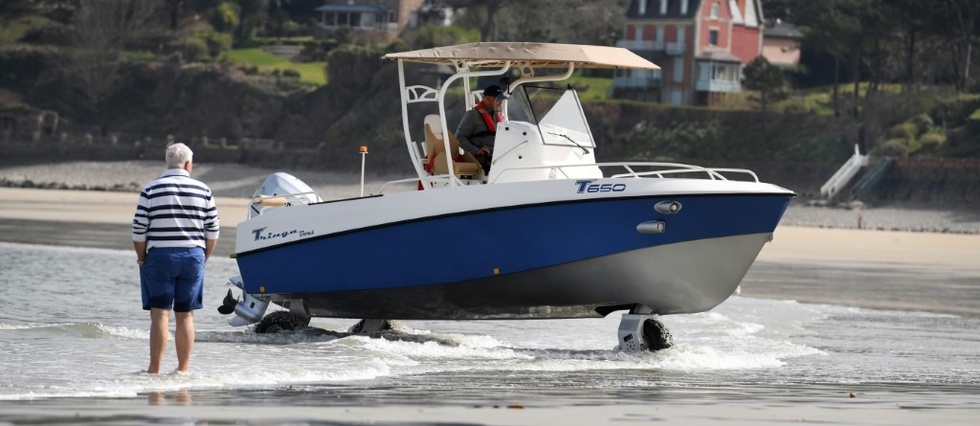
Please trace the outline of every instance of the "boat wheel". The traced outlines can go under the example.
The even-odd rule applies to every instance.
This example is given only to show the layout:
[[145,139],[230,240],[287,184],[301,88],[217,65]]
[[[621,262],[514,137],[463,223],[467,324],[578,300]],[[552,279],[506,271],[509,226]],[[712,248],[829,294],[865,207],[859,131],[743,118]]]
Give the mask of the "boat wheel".
[[392,326],[390,320],[372,319],[362,319],[350,328],[348,332],[352,334],[360,334],[364,335],[367,334],[378,333],[382,331],[391,330]]
[[654,319],[648,319],[644,321],[642,329],[643,339],[648,350],[655,351],[669,348],[673,346],[672,336],[662,322]]
[[308,324],[308,319],[304,322],[288,311],[277,311],[269,314],[262,318],[256,327],[255,332],[260,334],[267,333],[276,333],[282,331],[289,331]]

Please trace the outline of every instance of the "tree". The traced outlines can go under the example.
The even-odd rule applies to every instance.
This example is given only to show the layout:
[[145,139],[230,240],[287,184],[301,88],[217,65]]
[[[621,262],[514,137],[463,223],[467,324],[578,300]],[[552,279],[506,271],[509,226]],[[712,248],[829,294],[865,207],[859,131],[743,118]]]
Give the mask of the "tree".
[[486,41],[554,42],[611,45],[618,39],[623,27],[624,16],[620,0],[447,0],[447,4],[462,11],[456,24],[466,27],[470,26],[480,28],[481,40]]
[[85,107],[97,115],[104,132],[107,125],[104,119],[103,103],[113,93],[120,64],[120,54],[127,43],[134,41],[149,30],[157,9],[156,2],[141,0],[80,0],[74,15],[72,36],[73,48],[68,57],[62,64],[62,70],[74,89],[80,94],[85,103]]
[[239,9],[237,5],[228,1],[224,1],[217,5],[212,11],[210,15],[210,22],[216,31],[226,33],[231,33],[239,28]]
[[789,21],[793,21],[793,8],[795,0],[762,0],[763,14],[767,19],[779,19]]
[[0,2],[0,22],[12,20],[16,19],[29,14],[34,11],[35,3],[30,0],[4,0]]
[[496,40],[494,31],[498,12],[505,8],[517,6],[521,8],[532,6],[543,0],[446,0],[446,4],[454,9],[466,9],[465,19],[473,20],[480,29],[481,37],[481,41],[492,41]]
[[816,47],[829,53],[835,59],[834,72],[835,72],[833,98],[835,113],[840,114],[839,95],[839,63],[846,62],[850,67],[853,86],[852,116],[857,116],[860,96],[860,84],[863,66],[867,60],[882,63],[881,56],[887,54],[887,50],[882,47],[880,40],[890,38],[892,29],[885,13],[886,4],[884,0],[832,0],[810,1],[801,0],[797,2],[794,9],[805,24],[803,31],[806,43],[811,43]]
[[254,30],[262,26],[268,10],[268,0],[236,0],[235,2],[238,6],[239,17],[238,22],[239,25],[236,34],[236,44],[240,45],[251,38]]
[[921,35],[926,31],[930,17],[933,12],[934,8],[930,5],[917,0],[894,0],[890,5],[893,9],[894,17],[902,29],[903,53],[903,74],[902,79],[907,87],[914,86],[919,83],[916,70],[916,60]]
[[951,37],[952,60],[957,74],[956,87],[960,90],[966,89],[969,83],[972,54],[972,43],[977,30],[977,21],[980,14],[980,1],[974,0],[943,0],[938,6],[948,26]]
[[759,96],[755,100],[759,103],[761,111],[766,115],[768,115],[769,108],[772,104],[786,99],[789,95],[788,86],[788,80],[785,71],[781,68],[770,63],[765,57],[760,55],[744,68],[743,73],[744,73],[743,84],[745,88],[758,92]]
[[268,16],[275,20],[275,30],[276,38],[281,38],[285,22],[288,18],[288,15],[285,9],[284,5],[290,1],[288,0],[269,0],[268,9]]

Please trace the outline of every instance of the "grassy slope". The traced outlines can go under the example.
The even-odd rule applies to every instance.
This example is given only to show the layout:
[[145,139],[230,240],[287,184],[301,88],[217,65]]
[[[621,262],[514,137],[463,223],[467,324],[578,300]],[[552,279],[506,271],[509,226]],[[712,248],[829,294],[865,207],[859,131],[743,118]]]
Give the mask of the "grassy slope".
[[278,57],[259,48],[249,48],[245,49],[237,49],[233,50],[228,53],[228,58],[235,63],[246,63],[249,65],[258,67],[260,71],[266,72],[276,70],[294,70],[299,72],[301,81],[312,85],[321,86],[326,84],[325,67],[326,63],[322,62],[300,63],[293,62],[286,58]]

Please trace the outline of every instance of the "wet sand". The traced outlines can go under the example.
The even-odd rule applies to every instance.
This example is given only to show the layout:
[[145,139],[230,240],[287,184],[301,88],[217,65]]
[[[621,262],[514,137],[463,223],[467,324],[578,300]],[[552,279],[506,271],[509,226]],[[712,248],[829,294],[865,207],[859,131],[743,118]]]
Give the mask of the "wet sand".
[[[765,246],[743,282],[741,294],[745,296],[796,300],[801,302],[838,304],[864,307],[930,311],[980,316],[980,235],[801,227],[780,225],[771,242]],[[129,229],[136,200],[135,193],[92,191],[0,188],[0,241],[118,249],[132,249]],[[217,197],[222,229],[216,255],[229,256],[233,254],[236,226],[246,218],[248,200],[240,197]],[[892,285],[886,289],[862,285],[869,277],[883,278]]]
[[[232,397],[248,397],[249,405],[241,405],[224,392],[194,391],[154,392],[143,398],[111,399],[90,399],[74,401],[40,401],[36,403],[17,403],[16,417],[30,423],[59,416],[62,423],[85,425],[91,424],[120,425],[163,423],[200,424],[240,424],[245,420],[250,424],[276,425],[317,424],[341,425],[370,424],[396,425],[555,425],[650,424],[667,422],[680,425],[730,424],[796,424],[813,422],[831,425],[921,425],[928,424],[969,425],[975,422],[975,409],[949,407],[949,400],[941,395],[926,394],[920,397],[923,405],[940,404],[942,408],[923,409],[902,399],[902,390],[884,392],[880,389],[866,389],[875,396],[866,396],[864,387],[854,386],[852,391],[822,387],[801,391],[797,388],[759,388],[749,392],[754,398],[747,399],[742,388],[665,389],[649,390],[652,395],[639,399],[616,398],[610,401],[599,395],[592,399],[575,398],[543,401],[535,396],[528,400],[512,395],[521,402],[499,402],[500,397],[487,397],[488,402],[470,404],[410,401],[366,404],[343,395],[334,395],[326,402],[319,393],[314,400],[300,392],[280,391],[275,399],[257,399],[246,391]],[[756,398],[769,402],[762,408]],[[787,402],[786,392],[792,392]]]

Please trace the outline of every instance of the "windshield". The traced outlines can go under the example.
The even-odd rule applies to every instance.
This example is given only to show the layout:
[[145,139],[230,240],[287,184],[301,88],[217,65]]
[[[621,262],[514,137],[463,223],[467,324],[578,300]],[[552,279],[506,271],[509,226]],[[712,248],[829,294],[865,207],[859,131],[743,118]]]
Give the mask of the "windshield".
[[576,93],[573,89],[559,89],[522,85],[520,90],[516,91],[517,96],[512,97],[508,103],[508,118],[512,120],[527,121],[538,126],[545,144],[577,146],[583,148],[596,146]]

